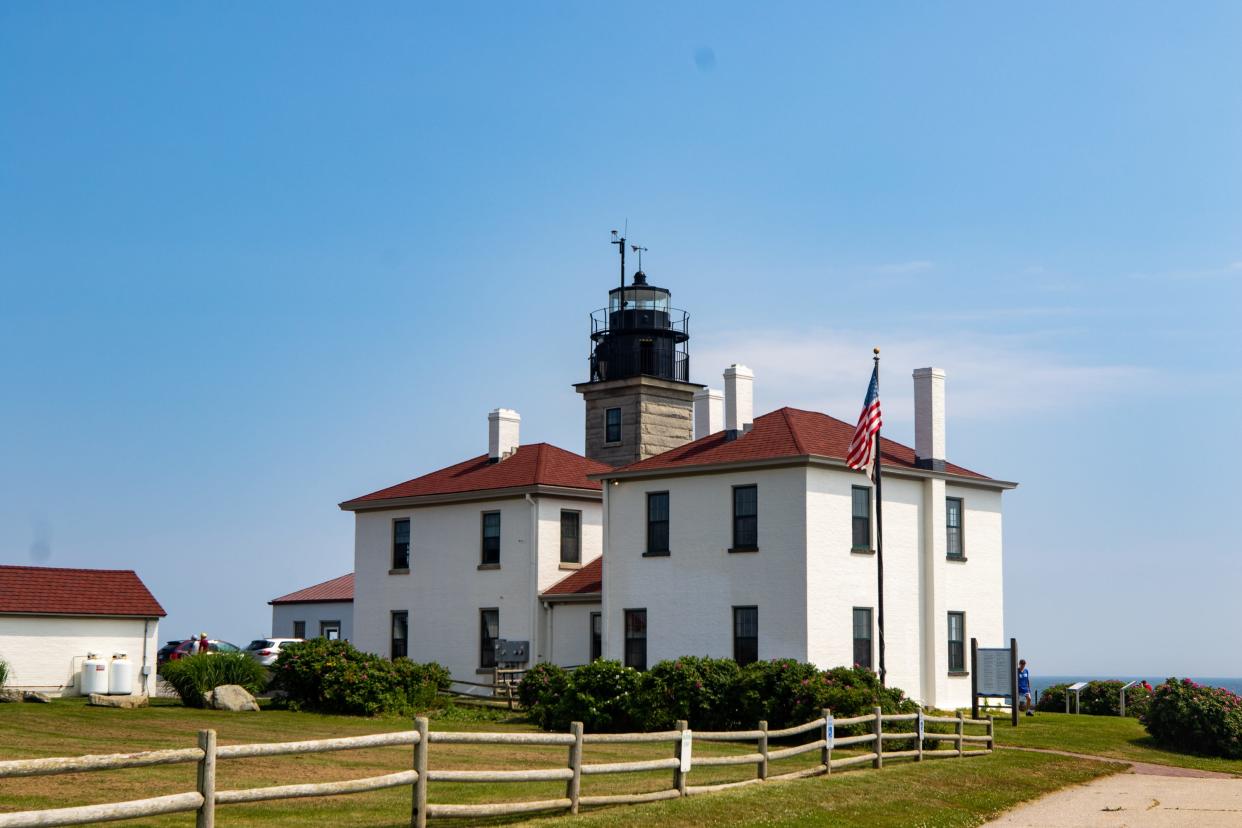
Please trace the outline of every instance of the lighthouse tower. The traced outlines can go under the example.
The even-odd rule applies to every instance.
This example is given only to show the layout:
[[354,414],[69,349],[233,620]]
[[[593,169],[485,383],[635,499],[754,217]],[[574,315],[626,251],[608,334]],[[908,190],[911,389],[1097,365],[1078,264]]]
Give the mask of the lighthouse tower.
[[615,466],[626,465],[682,445],[693,438],[693,394],[704,386],[689,382],[688,312],[671,307],[671,291],[648,283],[640,264],[629,285],[625,284],[624,238],[614,239],[621,249],[621,285],[609,291],[608,307],[592,312],[588,381],[574,385],[585,401],[585,454],[589,458]]

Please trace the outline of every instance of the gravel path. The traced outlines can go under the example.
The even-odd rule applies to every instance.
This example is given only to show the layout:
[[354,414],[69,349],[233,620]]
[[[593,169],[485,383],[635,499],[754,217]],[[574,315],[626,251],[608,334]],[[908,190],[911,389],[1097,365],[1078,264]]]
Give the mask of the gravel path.
[[1113,758],[1051,750],[1007,747],[1003,749],[1056,754],[1108,762],[1123,762],[1129,765],[1128,771],[1050,794],[1013,810],[985,825],[1012,828],[1132,828],[1236,828],[1242,825],[1242,779],[1225,773],[1120,760]]

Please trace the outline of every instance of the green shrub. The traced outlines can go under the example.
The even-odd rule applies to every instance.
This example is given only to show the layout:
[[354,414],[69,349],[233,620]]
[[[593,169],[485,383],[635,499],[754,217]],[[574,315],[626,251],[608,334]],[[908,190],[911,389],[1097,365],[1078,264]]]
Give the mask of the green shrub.
[[240,685],[253,694],[262,693],[267,683],[267,673],[264,667],[248,655],[241,653],[206,653],[195,655],[189,655],[165,664],[160,675],[174,690],[187,707],[205,707],[204,693],[222,685]]
[[598,660],[573,671],[566,686],[557,697],[548,699],[545,729],[566,731],[572,721],[582,722],[587,732],[626,732],[636,729],[636,695],[642,674],[632,668],[622,666],[618,661]]
[[[769,728],[778,729],[814,720],[827,707],[839,718],[868,714],[877,704],[887,713],[913,713],[919,707],[899,689],[882,687],[875,673],[863,668],[836,668],[827,671],[790,659],[757,662],[740,669],[731,659],[685,657],[661,662],[642,674],[613,661],[597,661],[571,672],[549,665],[538,665],[528,671],[518,691],[519,700],[540,728],[565,731],[573,721],[581,721],[588,732],[671,729],[681,719],[697,730],[729,730],[753,728],[759,720],[767,720]],[[914,730],[913,722],[893,723],[895,730]],[[842,736],[861,732],[863,725],[842,728]]]
[[9,663],[1,657],[0,660],[0,689],[3,689],[10,679],[11,669]]
[[448,671],[436,663],[419,664],[400,657],[392,662],[359,650],[346,641],[318,639],[283,646],[273,666],[271,688],[284,694],[283,703],[291,708],[357,715],[404,714],[432,706],[437,690],[447,689],[450,679]]
[[533,720],[542,728],[549,729],[555,705],[569,685],[570,672],[559,666],[548,663],[538,663],[526,671],[517,689],[519,703]]
[[634,717],[639,730],[665,730],[673,728],[678,720],[686,720],[691,728],[703,730],[726,730],[740,728],[738,686],[742,672],[733,659],[684,657],[660,662],[641,675],[634,705]]
[[1242,697],[1221,688],[1202,686],[1188,679],[1169,678],[1152,692],[1145,714],[1140,718],[1150,735],[1160,744],[1171,748],[1200,754],[1242,759]]
[[[1080,692],[1080,712],[1084,714],[1105,716],[1110,715],[1119,715],[1120,707],[1120,690],[1124,683],[1118,680],[1089,681]],[[1046,712],[1064,712],[1068,684],[1062,683],[1049,686],[1041,692],[1035,709]],[[1128,717],[1140,717],[1146,711],[1151,692],[1141,685],[1133,685],[1126,690],[1126,712]],[[1072,698],[1070,710],[1074,709]]]

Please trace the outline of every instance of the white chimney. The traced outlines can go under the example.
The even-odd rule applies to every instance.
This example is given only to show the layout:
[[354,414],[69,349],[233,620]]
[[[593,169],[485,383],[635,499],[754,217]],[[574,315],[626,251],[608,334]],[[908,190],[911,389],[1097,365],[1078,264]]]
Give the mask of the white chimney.
[[946,456],[945,392],[945,372],[942,368],[919,368],[913,371],[915,407],[915,443],[916,465],[922,468],[943,470]]
[[708,388],[702,388],[694,393],[693,401],[694,433],[692,437],[696,440],[722,430],[724,423],[724,397],[721,391]]
[[725,394],[725,429],[738,436],[749,428],[753,421],[753,386],[754,374],[747,366],[734,364],[724,371]]
[[519,446],[520,414],[513,409],[498,408],[488,413],[489,435],[489,462],[498,462],[517,450]]

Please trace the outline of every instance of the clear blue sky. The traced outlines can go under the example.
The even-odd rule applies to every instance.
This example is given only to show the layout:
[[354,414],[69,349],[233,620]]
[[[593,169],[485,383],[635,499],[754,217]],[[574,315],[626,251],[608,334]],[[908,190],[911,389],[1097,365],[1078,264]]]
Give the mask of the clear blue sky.
[[692,313],[694,378],[714,384],[732,360],[755,368],[759,411],[790,404],[856,418],[874,344],[886,349],[883,395],[890,436],[911,439],[910,369],[932,363],[949,371],[950,459],[1023,485],[1006,497],[1006,626],[1041,672],[1242,674],[1237,452],[1242,346],[1242,5],[1082,3],[1003,9],[992,4],[681,5],[515,4],[9,4],[0,9],[0,561],[136,569],[167,608],[166,639],[202,630],[242,643],[270,629],[268,599],[352,568],[352,520],[335,503],[484,451],[488,408],[519,408],[525,437],[581,451],[581,404],[569,385],[586,378],[587,312],[602,305],[617,271],[607,232],[628,219],[631,238],[650,247],[645,270]]

